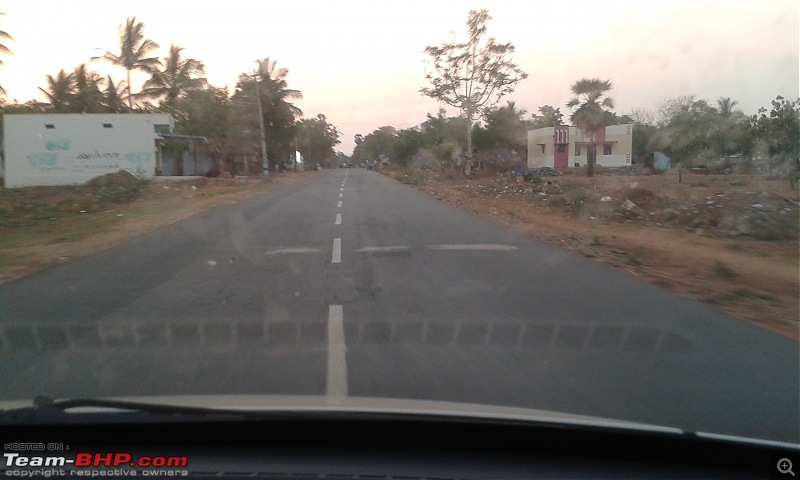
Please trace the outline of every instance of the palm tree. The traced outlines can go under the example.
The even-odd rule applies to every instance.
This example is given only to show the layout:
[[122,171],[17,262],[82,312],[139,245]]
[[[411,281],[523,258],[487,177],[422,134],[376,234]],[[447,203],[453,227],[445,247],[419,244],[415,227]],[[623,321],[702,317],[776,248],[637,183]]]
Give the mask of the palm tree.
[[[6,40],[13,41],[13,39],[7,32],[0,30],[0,40]],[[13,55],[9,48],[3,44],[0,44],[0,54],[8,54]],[[4,89],[0,85],[0,94],[5,95],[6,93]],[[0,59],[0,66],[3,66],[3,61]],[[0,13],[0,15],[5,15],[5,13]]]
[[110,75],[105,79],[106,89],[104,93],[103,104],[107,113],[120,113],[125,112],[128,108],[123,97],[123,93],[125,89],[124,86],[115,84],[115,82]]
[[68,73],[62,68],[54,78],[51,74],[46,76],[47,85],[46,89],[39,87],[39,89],[46,97],[50,106],[51,111],[58,113],[66,112],[70,105],[74,94],[75,80],[73,73]]
[[[257,107],[260,103],[266,138],[266,143],[270,145],[269,154],[271,159],[277,158],[281,161],[288,159],[289,152],[293,151],[294,127],[297,118],[301,117],[303,112],[289,101],[302,98],[302,93],[298,90],[288,88],[287,78],[289,70],[285,68],[277,68],[277,61],[265,58],[258,61],[256,75],[241,74],[236,86],[236,91],[233,97],[235,102],[250,119],[256,116]],[[257,124],[251,131],[256,132],[260,128]],[[258,90],[258,100],[254,93]]]
[[120,25],[119,32],[120,47],[118,55],[101,49],[105,53],[99,57],[93,57],[92,60],[103,59],[115,65],[121,66],[127,70],[127,84],[129,108],[133,109],[132,102],[133,95],[131,91],[131,72],[138,69],[151,73],[160,63],[156,57],[147,57],[149,52],[159,48],[158,44],[151,40],[144,38],[144,24],[136,21],[136,17],[129,17],[124,26]]
[[182,60],[180,55],[183,48],[172,44],[168,56],[162,61],[163,70],[153,69],[151,78],[143,85],[142,95],[155,98],[165,98],[165,102],[169,105],[189,91],[199,89],[206,85],[206,79],[197,76],[205,74],[205,68],[203,62],[190,58]]
[[567,107],[573,110],[570,120],[581,130],[584,137],[589,137],[589,142],[587,150],[587,176],[593,177],[596,158],[595,136],[598,131],[605,126],[605,118],[606,112],[614,107],[614,103],[611,97],[602,98],[612,89],[611,81],[597,78],[588,79],[584,78],[574,83],[571,87],[573,98],[567,103]]
[[721,117],[725,118],[729,117],[733,114],[735,105],[738,105],[738,101],[733,100],[729,97],[720,97],[717,101],[718,111]]
[[88,70],[85,63],[76,66],[72,75],[74,80],[74,93],[71,98],[69,110],[75,113],[99,113],[103,108],[103,94],[99,88],[105,80],[95,72]]
[[288,107],[292,114],[298,117],[302,115],[302,111],[287,101],[287,99],[303,99],[302,93],[299,90],[289,89],[286,78],[289,72],[288,68],[276,68],[277,60],[270,62],[270,58],[267,57],[259,61],[258,70],[257,74],[261,77],[260,87],[260,91],[269,98],[269,104],[276,106],[282,103]]

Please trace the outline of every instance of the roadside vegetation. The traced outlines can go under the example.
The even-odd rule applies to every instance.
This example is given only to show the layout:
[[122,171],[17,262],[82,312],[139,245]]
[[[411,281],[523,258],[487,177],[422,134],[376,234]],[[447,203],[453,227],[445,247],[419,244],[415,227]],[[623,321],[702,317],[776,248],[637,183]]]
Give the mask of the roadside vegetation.
[[[185,57],[183,47],[173,42],[162,57],[157,56],[161,45],[146,36],[145,24],[131,16],[118,29],[119,45],[113,49],[98,48],[96,54],[77,66],[46,75],[39,90],[43,101],[32,99],[24,103],[10,102],[1,96],[5,93],[0,86],[0,114],[44,113],[164,113],[172,115],[175,120],[175,134],[205,137],[209,142],[193,146],[181,141],[167,141],[163,148],[164,155],[177,157],[194,148],[211,157],[216,165],[208,176],[231,176],[261,172],[261,150],[252,146],[260,144],[260,117],[264,124],[270,172],[294,168],[294,152],[300,151],[307,165],[337,165],[344,157],[333,149],[339,142],[340,132],[321,114],[306,117],[292,102],[303,97],[301,92],[290,87],[288,81],[289,70],[279,65],[275,59],[266,58],[254,60],[254,69],[240,74],[231,95],[226,87],[221,88],[209,84],[205,77],[205,65],[201,60]],[[101,62],[119,67],[126,74],[124,79],[101,76],[92,68]],[[136,71],[144,72],[149,77],[139,89],[131,83],[131,74]],[[11,40],[10,35],[0,30],[0,41]],[[0,54],[10,54],[9,48],[0,43]]]

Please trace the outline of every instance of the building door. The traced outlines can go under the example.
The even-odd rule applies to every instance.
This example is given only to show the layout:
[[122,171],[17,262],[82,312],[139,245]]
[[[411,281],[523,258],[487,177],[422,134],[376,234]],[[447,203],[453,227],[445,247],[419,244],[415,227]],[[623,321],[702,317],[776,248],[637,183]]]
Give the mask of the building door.
[[555,126],[554,133],[554,169],[568,169],[569,141],[569,126]]

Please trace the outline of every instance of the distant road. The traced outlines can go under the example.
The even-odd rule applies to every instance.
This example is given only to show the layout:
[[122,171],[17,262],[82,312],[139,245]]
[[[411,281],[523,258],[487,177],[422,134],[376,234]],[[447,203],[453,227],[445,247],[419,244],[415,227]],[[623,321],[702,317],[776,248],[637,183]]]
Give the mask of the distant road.
[[694,430],[800,442],[800,347],[794,342],[571,253],[525,237],[450,206],[374,172],[354,169],[321,172],[305,181],[277,188],[233,206],[218,208],[135,239],[121,246],[0,286],[0,398],[22,399],[45,393],[61,397],[223,394],[283,394],[388,397],[469,402],[536,408],[644,422]]

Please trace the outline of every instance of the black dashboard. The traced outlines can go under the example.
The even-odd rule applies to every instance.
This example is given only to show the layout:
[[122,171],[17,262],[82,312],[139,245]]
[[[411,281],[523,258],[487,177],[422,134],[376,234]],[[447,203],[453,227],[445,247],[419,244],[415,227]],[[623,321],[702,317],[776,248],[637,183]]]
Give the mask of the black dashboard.
[[[629,429],[490,420],[419,415],[283,413],[256,419],[234,420],[219,418],[184,419],[167,417],[166,421],[119,421],[99,423],[91,420],[66,425],[18,424],[0,426],[5,458],[0,475],[12,478],[111,478],[318,479],[490,479],[587,478],[793,478],[794,471],[781,473],[776,465],[782,458],[800,466],[800,447],[781,444],[752,444],[689,434],[668,434]],[[74,458],[81,452],[85,467],[49,465],[9,464],[9,446],[20,450],[13,459],[58,456]],[[144,457],[149,465],[136,464]],[[39,445],[46,452],[35,452]],[[94,464],[86,468],[86,459]]]

